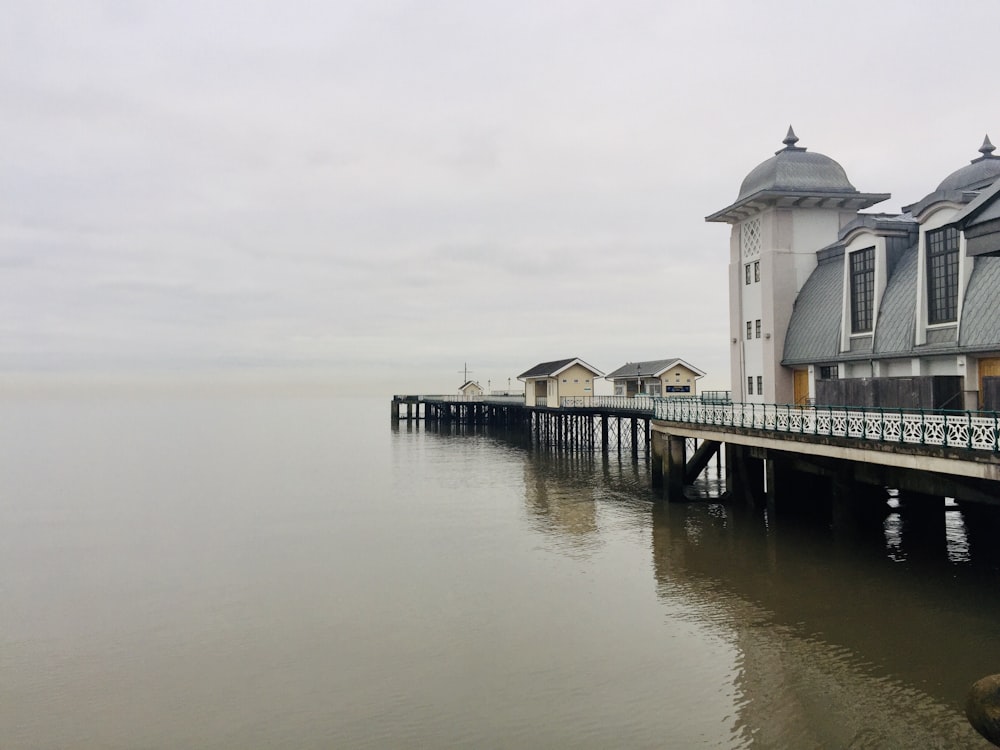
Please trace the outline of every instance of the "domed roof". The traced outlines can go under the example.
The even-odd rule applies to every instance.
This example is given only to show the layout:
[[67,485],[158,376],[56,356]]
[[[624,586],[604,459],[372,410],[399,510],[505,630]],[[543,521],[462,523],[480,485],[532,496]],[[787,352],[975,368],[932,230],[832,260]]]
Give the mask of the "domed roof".
[[857,192],[839,163],[821,153],[809,153],[805,148],[796,146],[798,139],[790,125],[784,141],[785,148],[776,152],[774,156],[760,164],[747,175],[741,186],[738,201],[762,191],[798,193]]
[[986,187],[994,182],[1000,175],[1000,157],[994,156],[995,148],[987,134],[979,151],[982,155],[949,175],[938,186],[937,191],[953,190],[978,189]]

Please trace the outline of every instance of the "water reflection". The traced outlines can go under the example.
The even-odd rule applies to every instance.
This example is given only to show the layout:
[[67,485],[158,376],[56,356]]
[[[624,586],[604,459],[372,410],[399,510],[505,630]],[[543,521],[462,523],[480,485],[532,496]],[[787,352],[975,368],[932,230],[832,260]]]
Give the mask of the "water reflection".
[[592,483],[586,479],[594,473],[594,454],[581,455],[577,454],[557,461],[550,456],[538,456],[536,460],[524,462],[525,504],[529,514],[539,522],[538,527],[566,540],[573,546],[588,546],[594,542],[597,529],[596,506]]
[[[651,547],[657,591],[667,610],[684,610],[693,623],[725,629],[741,656],[734,684],[739,699],[732,732],[746,747],[894,747],[987,747],[966,722],[960,708],[968,686],[985,673],[1000,669],[1000,644],[994,624],[1000,616],[1000,603],[992,594],[1000,580],[994,565],[974,565],[962,513],[955,508],[934,518],[894,511],[870,533],[836,535],[828,528],[776,518],[718,502],[671,504],[657,502],[632,508],[634,513],[651,514]],[[601,536],[587,481],[620,481],[616,474],[546,456],[537,458],[526,472],[536,490],[528,505],[546,513],[551,534]],[[553,513],[554,497],[561,507]]]
[[[734,695],[731,734],[734,747],[990,747],[966,723],[961,706],[969,685],[984,674],[1000,670],[1000,643],[995,624],[1000,618],[996,532],[1000,521],[982,508],[953,506],[947,512],[917,513],[897,507],[863,529],[841,534],[819,524],[783,519],[736,505],[710,501],[671,504],[655,501],[645,464],[543,450],[525,450],[525,508],[530,524],[564,550],[588,555],[611,539],[623,516],[648,547],[655,592],[669,621],[688,621],[692,630],[709,632],[737,656],[731,684],[717,687]],[[614,525],[605,520],[610,507],[617,518]]]
[[970,551],[963,513],[956,511],[950,511],[945,514],[946,550],[949,561],[953,563],[966,563],[971,561]]

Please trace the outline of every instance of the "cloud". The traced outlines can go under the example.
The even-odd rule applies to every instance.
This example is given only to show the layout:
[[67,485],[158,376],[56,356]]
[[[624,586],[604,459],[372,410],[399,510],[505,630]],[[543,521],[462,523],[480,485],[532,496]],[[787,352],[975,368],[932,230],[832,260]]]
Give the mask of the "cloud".
[[728,380],[727,288],[728,230],[702,218],[734,200],[743,176],[777,148],[790,121],[806,146],[838,159],[860,190],[896,192],[886,211],[919,198],[974,155],[984,131],[1000,127],[1000,108],[986,95],[985,69],[955,70],[936,61],[966,57],[967,28],[999,21],[1000,9],[976,2],[942,12],[922,5],[842,3],[837,10],[781,2],[702,4],[564,2],[485,4],[450,2],[327,3],[211,0],[204,2],[14,3],[0,32],[0,94],[8,104],[0,129],[0,367],[7,372],[112,367],[175,371],[246,367],[323,369],[333,377],[374,384],[404,361],[418,379],[448,389],[463,361],[475,361],[479,379],[501,381],[541,360],[576,355],[608,370],[627,360],[679,355],[708,371],[719,388]]

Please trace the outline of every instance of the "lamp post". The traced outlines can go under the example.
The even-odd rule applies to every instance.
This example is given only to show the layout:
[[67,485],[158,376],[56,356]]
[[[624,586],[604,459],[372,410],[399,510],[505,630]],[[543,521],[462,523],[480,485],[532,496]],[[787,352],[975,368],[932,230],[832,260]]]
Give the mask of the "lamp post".
[[640,395],[642,390],[641,381],[641,365],[637,364],[637,385],[636,398]]

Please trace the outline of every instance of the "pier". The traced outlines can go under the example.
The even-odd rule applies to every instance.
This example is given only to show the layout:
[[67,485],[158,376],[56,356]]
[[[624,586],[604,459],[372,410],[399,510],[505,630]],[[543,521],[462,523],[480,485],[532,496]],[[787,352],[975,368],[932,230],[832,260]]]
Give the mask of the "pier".
[[426,396],[395,396],[392,401],[392,418],[394,422],[420,420],[442,424],[480,425],[517,432],[530,438],[535,444],[561,450],[613,452],[649,456],[651,425],[654,414],[654,402],[652,398],[613,397],[584,398],[568,397],[563,399],[564,405],[558,407],[526,406],[523,398],[514,396],[463,396],[430,395]]
[[561,450],[616,452],[647,457],[652,483],[668,501],[682,501],[691,494],[688,489],[709,465],[725,472],[727,498],[785,513],[819,515],[837,526],[854,526],[873,514],[884,513],[890,487],[900,506],[915,513],[944,509],[945,498],[952,498],[970,512],[1000,506],[1000,417],[997,413],[733,403],[728,400],[605,396],[563,398],[558,406],[526,406],[519,397],[395,396],[392,403],[392,420],[417,420],[495,427],[527,436],[533,443]]

